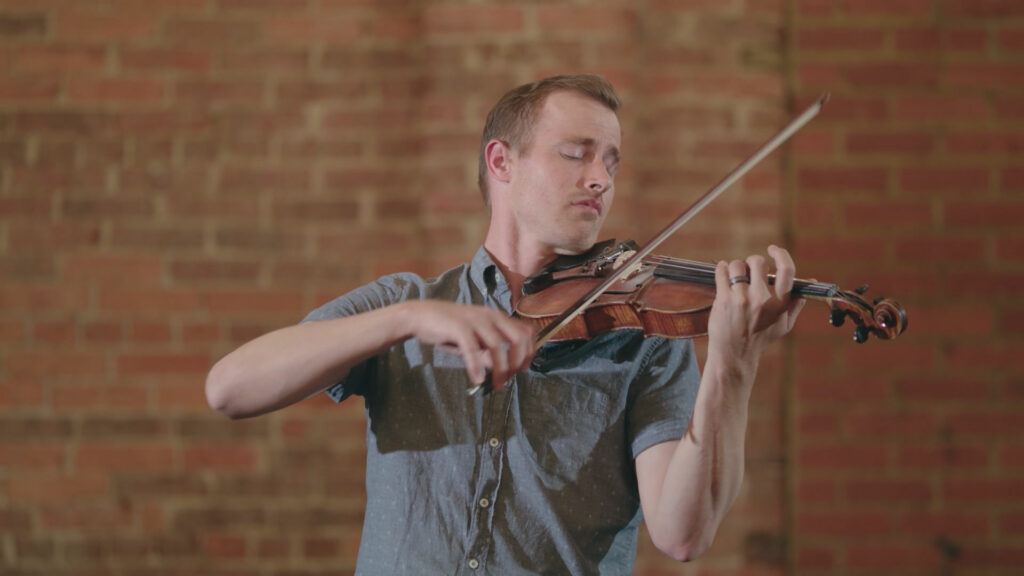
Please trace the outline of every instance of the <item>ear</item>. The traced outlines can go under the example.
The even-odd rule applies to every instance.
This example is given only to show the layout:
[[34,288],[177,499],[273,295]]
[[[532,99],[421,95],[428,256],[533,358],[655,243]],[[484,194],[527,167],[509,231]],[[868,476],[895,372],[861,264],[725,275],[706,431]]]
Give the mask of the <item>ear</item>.
[[507,183],[511,180],[512,162],[512,153],[510,148],[505,142],[495,139],[489,141],[485,149],[485,159],[488,171],[493,178],[503,183]]

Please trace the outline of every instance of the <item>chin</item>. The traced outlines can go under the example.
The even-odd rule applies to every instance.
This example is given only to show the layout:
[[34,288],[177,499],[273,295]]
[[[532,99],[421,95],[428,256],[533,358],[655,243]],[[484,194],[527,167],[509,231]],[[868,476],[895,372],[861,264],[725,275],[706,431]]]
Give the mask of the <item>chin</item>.
[[586,252],[596,243],[596,235],[594,236],[588,236],[587,238],[567,239],[561,242],[557,242],[553,244],[555,253],[561,255],[574,255]]

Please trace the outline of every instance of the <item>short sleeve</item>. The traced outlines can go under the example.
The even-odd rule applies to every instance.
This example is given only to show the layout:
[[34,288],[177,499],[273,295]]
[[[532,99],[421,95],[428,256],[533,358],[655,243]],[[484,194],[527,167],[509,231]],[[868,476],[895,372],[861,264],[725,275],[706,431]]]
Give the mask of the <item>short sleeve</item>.
[[[323,305],[309,313],[301,323],[329,320],[356,315],[385,307],[406,300],[411,288],[418,284],[419,278],[411,274],[397,274],[384,277],[376,281],[353,290]],[[378,357],[374,356],[354,366],[346,377],[326,390],[327,395],[336,402],[340,402],[352,395],[365,395],[367,387],[375,377]]]
[[700,376],[692,342],[687,339],[676,339],[648,338],[642,365],[631,387],[627,418],[631,452],[634,459],[643,451],[659,443],[682,438],[690,423],[700,383]]

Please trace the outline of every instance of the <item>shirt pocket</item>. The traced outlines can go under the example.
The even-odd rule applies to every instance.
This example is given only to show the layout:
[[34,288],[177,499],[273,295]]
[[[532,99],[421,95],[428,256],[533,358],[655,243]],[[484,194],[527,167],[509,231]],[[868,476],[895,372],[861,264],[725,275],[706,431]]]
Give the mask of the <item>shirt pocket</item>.
[[610,401],[608,395],[600,390],[554,378],[535,380],[521,375],[517,380],[518,415],[525,453],[537,468],[538,475],[549,488],[560,489],[579,480],[585,465],[598,456],[608,457],[607,451],[621,442],[621,434],[614,431],[614,415],[610,413]]

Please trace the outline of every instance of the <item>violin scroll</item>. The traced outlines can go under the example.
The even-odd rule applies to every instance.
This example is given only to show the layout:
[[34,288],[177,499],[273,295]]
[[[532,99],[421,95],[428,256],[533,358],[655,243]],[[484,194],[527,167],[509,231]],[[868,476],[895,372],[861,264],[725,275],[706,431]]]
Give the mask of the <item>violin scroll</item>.
[[906,312],[898,302],[887,298],[877,298],[870,304],[860,297],[867,289],[866,285],[852,291],[843,291],[826,298],[831,308],[829,324],[838,327],[843,325],[847,317],[851,318],[856,325],[853,338],[856,343],[864,343],[872,333],[879,339],[891,340],[904,332],[908,323]]

